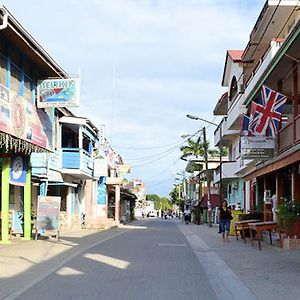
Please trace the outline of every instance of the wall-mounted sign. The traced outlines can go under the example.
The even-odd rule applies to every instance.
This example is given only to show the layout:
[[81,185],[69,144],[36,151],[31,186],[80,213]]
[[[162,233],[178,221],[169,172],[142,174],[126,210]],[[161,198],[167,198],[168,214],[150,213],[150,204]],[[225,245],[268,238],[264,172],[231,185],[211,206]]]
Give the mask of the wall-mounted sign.
[[29,142],[42,148],[51,149],[52,145],[52,123],[48,113],[38,109],[31,103],[26,100],[22,97],[10,91],[10,100],[8,101],[0,97],[0,131],[14,136]]
[[27,158],[24,156],[14,155],[11,160],[10,171],[10,184],[15,185],[24,186],[26,182],[26,176],[28,167]]
[[71,78],[69,79],[49,79],[41,81],[38,81],[37,92],[37,100],[38,98],[37,104],[38,108],[55,107],[75,107],[79,106],[79,99],[80,83],[79,78]]
[[259,160],[268,159],[274,156],[275,141],[274,138],[270,137],[260,136],[241,136],[241,159],[257,159]]

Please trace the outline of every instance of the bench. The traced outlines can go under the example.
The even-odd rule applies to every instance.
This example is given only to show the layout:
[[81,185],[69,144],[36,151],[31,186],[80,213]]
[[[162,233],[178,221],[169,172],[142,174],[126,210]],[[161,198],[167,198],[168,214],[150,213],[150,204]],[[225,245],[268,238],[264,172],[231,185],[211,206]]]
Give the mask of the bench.
[[254,243],[254,234],[256,231],[257,235],[258,242],[259,248],[259,250],[261,250],[262,232],[264,231],[268,231],[269,233],[270,240],[270,244],[272,244],[272,232],[273,230],[277,230],[277,222],[269,221],[267,222],[249,223],[250,236],[252,244],[253,247]]
[[238,221],[234,223],[236,235],[236,239],[238,240],[238,231],[240,232],[241,236],[241,237],[244,241],[245,244],[246,242],[246,240],[245,229],[249,229],[249,223],[254,223],[261,222],[261,220],[255,219],[249,219],[251,220],[246,220]]

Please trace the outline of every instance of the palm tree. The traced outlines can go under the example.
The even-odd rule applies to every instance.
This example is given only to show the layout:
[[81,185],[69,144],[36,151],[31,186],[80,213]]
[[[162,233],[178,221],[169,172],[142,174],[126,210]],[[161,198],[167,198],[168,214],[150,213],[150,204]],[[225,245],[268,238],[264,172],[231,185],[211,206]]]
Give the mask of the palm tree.
[[190,156],[195,156],[196,158],[201,157],[205,157],[206,150],[208,154],[214,157],[215,156],[217,156],[218,152],[219,151],[209,149],[209,142],[206,142],[206,143],[202,141],[201,142],[199,138],[195,141],[189,138],[187,141],[187,145],[182,146],[180,149],[183,153],[181,157],[182,158],[184,158]]

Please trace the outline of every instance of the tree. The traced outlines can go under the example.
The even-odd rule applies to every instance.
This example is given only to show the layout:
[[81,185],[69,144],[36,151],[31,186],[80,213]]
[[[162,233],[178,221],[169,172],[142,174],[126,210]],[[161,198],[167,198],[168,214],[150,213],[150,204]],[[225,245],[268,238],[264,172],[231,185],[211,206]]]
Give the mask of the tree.
[[186,157],[191,156],[195,156],[197,159],[200,155],[200,157],[204,157],[205,156],[205,152],[208,148],[209,145],[208,142],[206,143],[200,141],[199,138],[195,141],[191,139],[188,139],[187,144],[187,145],[182,146],[180,149],[183,153],[181,157],[183,158]]
[[164,211],[170,210],[172,207],[172,206],[168,198],[167,197],[163,197],[159,200],[162,200],[160,201],[161,205],[161,209]]
[[150,194],[146,195],[146,200],[148,201],[152,201],[154,204],[154,209],[158,210],[162,208],[160,208],[161,204],[161,200],[159,196],[155,194]]
[[174,205],[179,206],[182,211],[184,210],[184,201],[181,197],[180,192],[183,187],[183,185],[181,184],[179,185],[174,186],[173,190],[169,193],[170,199],[171,197],[172,204],[176,204]]

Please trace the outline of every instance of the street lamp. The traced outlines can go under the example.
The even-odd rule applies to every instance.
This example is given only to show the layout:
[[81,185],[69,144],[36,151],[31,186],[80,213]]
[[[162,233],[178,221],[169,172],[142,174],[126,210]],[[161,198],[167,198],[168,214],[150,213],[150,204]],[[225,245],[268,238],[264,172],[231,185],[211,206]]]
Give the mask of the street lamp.
[[[219,153],[220,171],[220,182],[219,186],[220,186],[219,190],[220,200],[219,198],[220,203],[220,207],[221,207],[222,197],[221,192],[222,194],[222,148],[221,144],[222,134],[222,125],[220,126],[219,135]],[[207,123],[217,127],[218,129],[219,125],[217,124],[212,122],[194,115],[187,114],[186,117],[187,117],[194,120],[199,120]],[[199,196],[200,198],[200,195]]]

